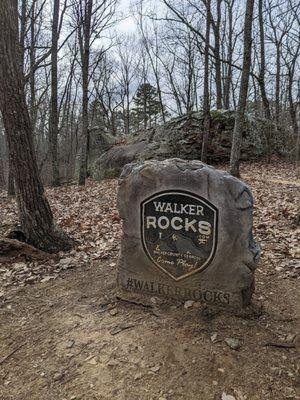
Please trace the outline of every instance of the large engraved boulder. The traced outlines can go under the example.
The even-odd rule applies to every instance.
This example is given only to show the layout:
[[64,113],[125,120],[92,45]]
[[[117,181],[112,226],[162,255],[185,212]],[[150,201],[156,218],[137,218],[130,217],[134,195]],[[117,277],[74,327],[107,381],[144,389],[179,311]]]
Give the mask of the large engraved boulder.
[[163,161],[149,161],[128,164],[124,168],[119,181],[118,204],[119,213],[123,221],[123,235],[118,270],[118,285],[119,295],[144,297],[148,295],[180,300],[190,300],[207,302],[222,306],[242,307],[249,304],[254,288],[254,272],[260,255],[260,251],[252,236],[252,222],[253,198],[250,189],[241,181],[226,173],[198,161],[186,161],[179,159],[170,159]]

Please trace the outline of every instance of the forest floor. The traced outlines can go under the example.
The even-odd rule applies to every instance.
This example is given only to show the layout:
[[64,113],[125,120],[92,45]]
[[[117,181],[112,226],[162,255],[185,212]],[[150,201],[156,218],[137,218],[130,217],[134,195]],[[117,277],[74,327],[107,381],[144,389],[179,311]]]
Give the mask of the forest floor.
[[[20,259],[0,261],[0,400],[98,400],[103,399],[126,400],[265,400],[300,399],[299,390],[300,371],[296,336],[299,325],[300,298],[299,281],[299,245],[295,220],[300,183],[296,178],[292,165],[280,163],[268,165],[255,163],[242,165],[242,177],[252,188],[255,200],[254,233],[263,250],[262,258],[256,273],[256,289],[253,299],[257,313],[233,314],[197,304],[187,309],[181,304],[172,305],[153,299],[153,307],[146,307],[115,300],[115,273],[121,233],[121,225],[115,206],[117,181],[89,182],[85,187],[69,186],[46,190],[58,223],[82,243],[76,250],[40,260]],[[16,202],[0,191],[0,236],[16,221]],[[236,351],[227,345],[225,338],[238,339],[240,346]]]

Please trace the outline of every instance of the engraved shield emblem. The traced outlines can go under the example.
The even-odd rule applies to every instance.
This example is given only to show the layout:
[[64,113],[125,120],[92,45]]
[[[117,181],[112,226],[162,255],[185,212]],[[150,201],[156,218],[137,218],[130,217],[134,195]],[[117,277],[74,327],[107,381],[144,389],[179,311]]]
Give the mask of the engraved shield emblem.
[[141,233],[144,251],[155,266],[177,281],[196,273],[202,271],[210,265],[216,252],[217,244],[218,216],[218,210],[212,203],[205,199],[192,193],[184,191],[177,190],[175,191],[166,191],[160,192],[144,200],[141,204]]

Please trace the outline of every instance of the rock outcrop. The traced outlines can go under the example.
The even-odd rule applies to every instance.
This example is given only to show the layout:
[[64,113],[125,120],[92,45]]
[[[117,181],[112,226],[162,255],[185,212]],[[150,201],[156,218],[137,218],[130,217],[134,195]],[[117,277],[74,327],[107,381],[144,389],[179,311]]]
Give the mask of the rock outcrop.
[[[128,136],[123,138],[116,138],[115,142],[98,157],[93,162],[91,168],[91,176],[95,179],[99,180],[109,178],[118,177],[125,164],[136,161],[142,161],[152,159],[163,160],[169,158],[178,157],[188,160],[195,160],[200,158],[202,144],[203,128],[203,118],[201,114],[197,113],[172,119],[164,125],[148,129],[137,134]],[[210,139],[208,149],[208,163],[215,164],[229,160],[230,155],[231,141],[234,123],[234,112],[230,111],[211,111],[212,118]],[[267,129],[271,129],[265,122],[265,120],[248,118],[245,125],[245,129],[243,133],[243,142],[241,154],[241,158],[245,160],[250,160],[263,156],[266,151],[266,146]]]

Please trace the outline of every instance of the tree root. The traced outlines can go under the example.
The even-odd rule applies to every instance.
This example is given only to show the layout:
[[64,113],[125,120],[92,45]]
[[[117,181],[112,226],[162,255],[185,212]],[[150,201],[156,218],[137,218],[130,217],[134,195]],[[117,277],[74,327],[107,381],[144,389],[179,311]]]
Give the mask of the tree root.
[[16,259],[26,261],[30,261],[34,259],[43,259],[48,257],[50,255],[24,242],[14,239],[4,238],[0,237],[0,262],[7,262],[13,260],[11,259]]

